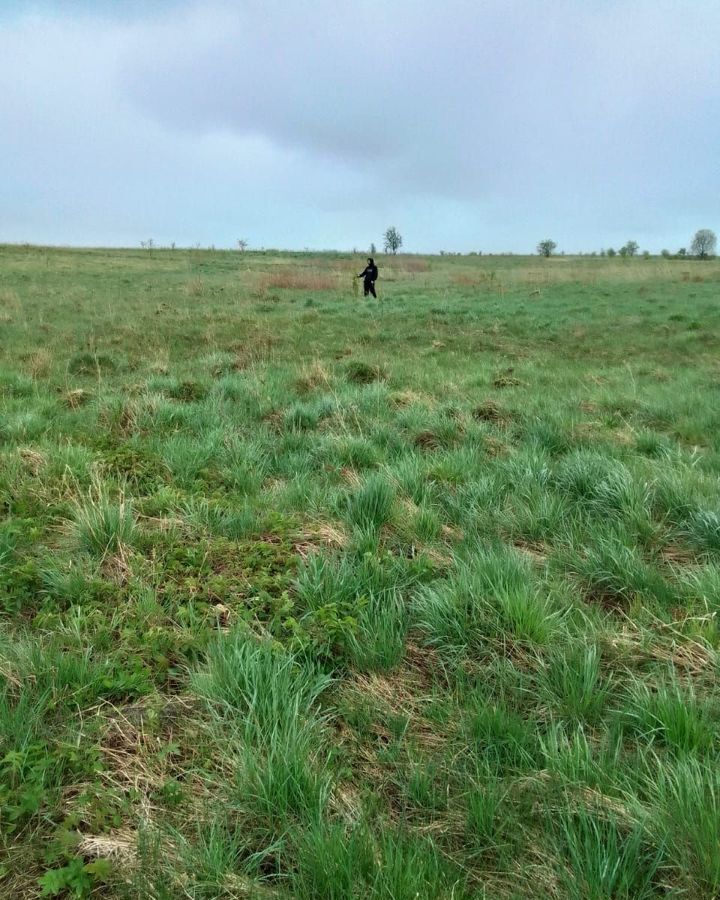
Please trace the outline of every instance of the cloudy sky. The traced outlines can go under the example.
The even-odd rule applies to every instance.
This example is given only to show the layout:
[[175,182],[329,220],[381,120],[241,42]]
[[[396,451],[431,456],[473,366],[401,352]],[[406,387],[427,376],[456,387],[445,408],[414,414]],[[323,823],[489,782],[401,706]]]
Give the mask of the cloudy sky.
[[619,245],[632,238],[653,251],[687,245],[698,227],[720,228],[720,0],[390,0],[0,0],[0,241],[133,246],[150,237],[160,244],[231,246],[242,237],[253,247],[364,249],[391,224],[398,226],[408,251],[532,251],[540,238],[551,237],[567,252]]

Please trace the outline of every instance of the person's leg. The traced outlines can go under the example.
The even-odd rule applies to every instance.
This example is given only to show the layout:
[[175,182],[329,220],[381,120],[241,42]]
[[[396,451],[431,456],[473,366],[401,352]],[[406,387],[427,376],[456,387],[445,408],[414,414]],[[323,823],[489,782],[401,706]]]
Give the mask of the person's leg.
[[371,282],[365,279],[364,284],[364,296],[367,297],[370,291],[374,289]]
[[370,293],[371,291],[373,297],[377,299],[377,296],[374,282],[370,282]]

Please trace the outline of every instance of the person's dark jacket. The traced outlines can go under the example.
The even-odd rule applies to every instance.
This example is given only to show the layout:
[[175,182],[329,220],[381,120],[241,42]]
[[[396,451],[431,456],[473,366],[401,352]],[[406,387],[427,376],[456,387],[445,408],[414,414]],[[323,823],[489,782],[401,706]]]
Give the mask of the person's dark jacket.
[[368,265],[363,272],[358,275],[359,278],[363,278],[367,281],[374,282],[378,279],[378,270],[377,266],[373,264],[374,265]]

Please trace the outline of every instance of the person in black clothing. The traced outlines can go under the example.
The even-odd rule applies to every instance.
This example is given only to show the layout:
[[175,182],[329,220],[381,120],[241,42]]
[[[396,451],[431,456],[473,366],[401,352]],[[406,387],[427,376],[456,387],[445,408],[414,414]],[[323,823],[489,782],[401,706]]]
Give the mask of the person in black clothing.
[[368,258],[368,264],[362,273],[361,273],[356,277],[364,279],[364,296],[368,297],[368,294],[372,294],[373,297],[378,298],[375,289],[375,282],[378,277],[378,269],[374,262],[373,258]]

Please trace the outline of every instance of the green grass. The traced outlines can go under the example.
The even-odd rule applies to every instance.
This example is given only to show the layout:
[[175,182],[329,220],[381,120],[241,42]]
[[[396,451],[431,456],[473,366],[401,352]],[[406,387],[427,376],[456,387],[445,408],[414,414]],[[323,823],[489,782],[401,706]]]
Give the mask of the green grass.
[[401,256],[381,261],[381,302],[359,300],[349,287],[356,260],[340,254],[77,250],[0,246],[0,895],[133,898],[564,898],[709,897],[718,896],[720,567],[719,263],[675,260]]

